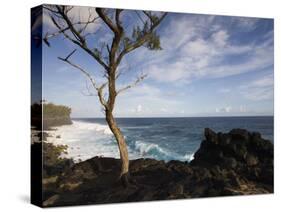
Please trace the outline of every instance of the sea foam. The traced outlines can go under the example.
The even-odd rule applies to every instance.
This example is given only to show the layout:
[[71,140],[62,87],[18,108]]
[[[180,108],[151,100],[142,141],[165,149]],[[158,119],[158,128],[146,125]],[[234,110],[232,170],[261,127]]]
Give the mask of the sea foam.
[[142,157],[149,158],[154,158],[160,160],[166,160],[164,161],[174,160],[189,161],[193,159],[193,154],[189,154],[187,153],[183,156],[177,153],[173,152],[166,148],[161,147],[157,144],[144,142],[145,141],[136,141],[135,144],[135,150],[140,153],[138,154]]
[[[57,127],[55,131],[47,131],[52,136],[48,138],[48,142],[51,142],[55,144],[64,144],[68,145],[68,153],[66,157],[72,158],[76,161],[85,160],[95,156],[109,157],[120,158],[117,144],[110,129],[107,125],[103,124],[79,121],[74,120],[72,125],[66,125]],[[153,158],[166,161],[173,160],[190,161],[194,155],[190,154],[181,155],[161,146],[160,148],[159,144],[151,143],[139,140],[130,140],[126,138],[128,137],[125,133],[125,137],[127,141],[128,150],[130,159],[145,158]]]

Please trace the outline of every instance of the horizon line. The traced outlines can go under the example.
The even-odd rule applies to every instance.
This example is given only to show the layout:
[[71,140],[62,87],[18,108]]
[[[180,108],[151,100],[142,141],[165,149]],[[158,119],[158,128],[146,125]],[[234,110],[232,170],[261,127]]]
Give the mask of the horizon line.
[[[148,117],[144,116],[143,117],[137,116],[132,116],[128,117],[120,116],[114,117],[117,118],[222,118],[241,117],[274,117],[274,113],[273,115],[247,115],[243,116],[239,115],[220,116],[158,116],[152,116]],[[103,117],[72,117],[70,118],[75,119],[92,118],[97,118],[101,119],[106,117],[105,116]]]

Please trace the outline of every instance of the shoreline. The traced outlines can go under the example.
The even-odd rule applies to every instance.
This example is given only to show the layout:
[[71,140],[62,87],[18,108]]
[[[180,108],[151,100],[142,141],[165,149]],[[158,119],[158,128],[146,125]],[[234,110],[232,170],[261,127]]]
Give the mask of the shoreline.
[[151,159],[142,159],[130,160],[130,186],[126,187],[118,180],[118,176],[120,165],[120,160],[107,157],[93,157],[87,160],[67,166],[58,175],[45,177],[43,185],[44,195],[44,207],[60,206],[64,205],[93,204],[121,202],[129,202],[159,200],[190,198],[222,196],[244,195],[273,193],[273,144],[268,140],[263,139],[259,133],[240,129],[234,129],[227,133],[216,133],[208,128],[205,128],[205,138],[201,143],[200,148],[195,152],[194,159],[190,163],[174,160],[167,162]]
[[[70,146],[68,158],[74,158],[75,162],[84,161],[92,157],[97,156],[106,157],[119,158],[119,154],[114,153],[114,155],[112,154],[113,148],[110,149],[110,151],[106,150],[109,144],[114,146],[114,141],[109,141],[113,139],[111,139],[109,133],[104,132],[109,130],[107,124],[93,121],[89,122],[82,120],[73,120],[73,125],[65,125],[61,126],[53,127],[47,131],[53,138],[48,138],[48,142],[52,142],[53,144],[66,145]],[[134,159],[143,158],[156,158],[151,154],[156,154],[149,151],[158,151],[157,154],[159,154],[156,159],[161,160],[165,160],[166,162],[171,160],[190,161],[199,146],[201,142],[197,137],[195,143],[199,142],[198,143],[198,147],[186,152],[181,153],[175,152],[169,149],[161,149],[162,145],[158,146],[157,142],[155,143],[148,141],[144,139],[139,140],[135,137],[133,141],[129,142],[128,147],[131,151],[129,150],[130,158]],[[92,152],[89,152],[88,147],[96,149]],[[129,132],[129,136],[135,127],[130,128]],[[84,135],[80,138],[77,134]],[[138,128],[142,128],[142,124],[141,126],[135,126]],[[192,143],[190,139],[185,141]],[[69,128],[73,130],[64,131]],[[123,129],[128,129],[125,125]],[[82,150],[86,148],[87,152]],[[88,136],[91,140],[87,140]],[[101,148],[98,152],[97,148]],[[100,141],[96,139],[103,139]],[[269,140],[270,139],[271,135],[269,135]],[[67,139],[64,139],[66,135]],[[74,143],[73,140],[77,140]],[[79,139],[82,142],[78,142]],[[95,145],[97,142],[98,146]],[[105,135],[100,136],[105,133]],[[161,136],[158,137],[161,139]],[[71,135],[67,134],[71,133]],[[166,154],[170,156],[164,155]]]
[[[101,157],[109,157],[117,159],[120,158],[117,148],[118,148],[114,138],[111,138],[112,134],[107,132],[109,129],[107,125],[99,123],[86,122],[74,120],[72,125],[63,125],[58,127],[54,127],[45,131],[48,135],[48,138],[46,142],[51,143],[55,145],[69,145],[68,151],[69,155],[63,155],[67,158],[71,158],[74,159],[75,163],[79,162],[84,161],[91,158],[96,156]],[[158,155],[158,160],[163,160],[167,162],[171,160],[190,161],[193,157],[195,151],[191,152],[187,152],[182,155],[178,153],[162,147],[158,145],[160,144],[146,142],[145,140],[136,140],[128,146],[129,152],[129,156],[131,159],[148,158],[154,158],[149,151],[156,151],[157,153],[162,155],[163,159]],[[91,134],[90,139],[93,139],[93,142],[85,141],[85,138],[81,139],[81,141],[77,141],[73,142],[73,140],[80,139],[80,137],[77,137],[75,132],[78,124],[79,124],[77,131],[85,129],[81,129],[81,124],[86,126],[87,131],[83,131],[83,135],[89,133]],[[105,152],[100,151],[96,145],[100,145],[102,148],[110,146],[111,147],[111,151],[102,150]],[[85,148],[88,150],[88,148],[95,148],[94,152],[83,152]],[[69,132],[74,135],[66,136]],[[115,155],[111,155],[113,151]],[[64,142],[68,140],[71,142]],[[112,142],[108,142],[109,139]],[[65,136],[68,137],[66,140]],[[74,127],[74,129],[70,129]]]

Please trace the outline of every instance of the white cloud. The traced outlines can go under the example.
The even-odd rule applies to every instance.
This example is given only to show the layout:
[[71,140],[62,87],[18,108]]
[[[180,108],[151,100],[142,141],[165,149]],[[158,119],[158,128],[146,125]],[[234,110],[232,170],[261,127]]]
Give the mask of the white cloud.
[[239,110],[240,113],[246,113],[247,111],[246,107],[244,105],[240,105]]
[[255,88],[257,89],[253,89],[249,91],[243,91],[242,93],[244,97],[250,100],[257,101],[265,100],[269,100],[273,98],[273,96],[272,89],[270,88]]
[[171,64],[169,65],[165,68],[161,66],[160,67],[155,65],[156,66],[152,66],[149,71],[149,77],[158,81],[163,82],[170,82],[179,81],[185,79],[190,72],[187,71],[186,68],[185,64],[181,62],[177,62],[173,64]]
[[218,31],[212,34],[212,39],[214,42],[218,47],[222,47],[226,46],[227,42],[227,41],[229,37],[228,33],[224,30],[219,30],[221,31]]
[[183,49],[183,54],[193,55],[194,57],[201,56],[206,54],[210,51],[212,51],[212,49],[207,48],[209,47],[207,41],[204,40],[200,38],[199,38],[195,40],[187,43]]
[[273,74],[270,74],[254,80],[253,81],[239,87],[240,92],[244,98],[255,101],[268,100],[273,99],[273,97],[274,81]]
[[232,109],[233,108],[229,106],[225,108],[225,110],[227,113],[231,111]]
[[252,87],[262,87],[273,86],[273,75],[271,74],[267,76],[260,79],[258,79],[254,81],[249,85]]
[[240,17],[233,17],[231,18],[234,25],[238,26],[240,30],[245,31],[251,31],[255,29],[257,25],[258,20],[259,20],[258,18]]
[[136,109],[137,114],[138,113],[142,112],[142,105],[138,105]]
[[216,113],[230,113],[232,111],[232,107],[230,106],[225,106],[227,107],[217,108],[215,109]]
[[130,89],[123,93],[120,94],[126,97],[126,98],[141,97],[152,97],[159,96],[161,93],[160,89],[154,86],[150,85],[147,84],[143,82],[143,83],[137,86]]
[[171,93],[166,93],[167,89],[163,90],[155,86],[143,83],[123,93],[123,95],[119,96],[118,100],[118,104],[116,104],[116,115],[121,116],[147,116],[145,117],[154,116],[159,116],[180,115],[180,111],[186,107],[184,101],[179,101],[179,98],[182,98],[182,93],[173,92],[175,93],[171,97]]
[[[204,78],[222,78],[228,76],[236,75],[253,71],[271,66],[273,63],[273,51],[272,40],[273,36],[263,35],[267,40],[263,43],[257,44],[253,43],[243,44],[234,44],[230,41],[231,35],[227,29],[213,21],[215,17],[211,16],[208,18],[204,16],[200,17],[194,17],[176,20],[170,23],[171,27],[168,26],[161,38],[164,49],[154,57],[149,55],[150,60],[144,66],[151,78],[157,81],[164,82],[181,82],[188,83],[193,80]],[[240,23],[246,26],[247,21],[243,22],[244,18],[235,19],[236,25]],[[226,59],[233,58],[241,62],[236,62],[228,63]],[[256,20],[251,20],[248,24],[252,23],[254,27]],[[147,54],[143,54],[144,58],[148,56]],[[244,59],[237,59],[244,56]],[[211,35],[206,36],[206,32]],[[217,27],[212,28],[213,25]]]

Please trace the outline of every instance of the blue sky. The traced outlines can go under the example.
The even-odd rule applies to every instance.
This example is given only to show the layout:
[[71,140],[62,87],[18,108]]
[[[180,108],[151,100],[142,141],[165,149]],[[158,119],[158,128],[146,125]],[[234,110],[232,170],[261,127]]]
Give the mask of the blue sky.
[[[143,47],[129,54],[120,65],[120,69],[126,73],[119,80],[117,85],[121,87],[131,82],[141,73],[147,73],[148,77],[140,84],[118,96],[114,113],[119,117],[171,117],[194,116],[224,116],[273,115],[273,75],[274,65],[273,20],[256,18],[187,14],[169,13],[157,30],[161,38],[162,51],[150,51]],[[64,57],[76,47],[64,38],[58,37],[50,40],[51,47],[43,46],[43,95],[46,100],[53,103],[71,106],[73,117],[103,117],[100,105],[96,96],[86,96],[82,94],[86,92],[86,79],[79,71],[58,60],[58,56]],[[71,59],[93,74],[97,82],[102,82],[102,67],[94,61],[84,52],[78,51]],[[110,40],[112,36],[107,28],[100,23],[90,25],[88,31],[96,33],[89,43],[94,46]],[[134,22],[140,24],[139,18],[132,12],[125,11],[122,18],[124,23],[128,25]],[[74,21],[80,13],[80,19],[87,18],[88,8],[76,7],[72,13]],[[47,13],[45,13],[43,25],[44,33],[55,31],[48,17]]]

